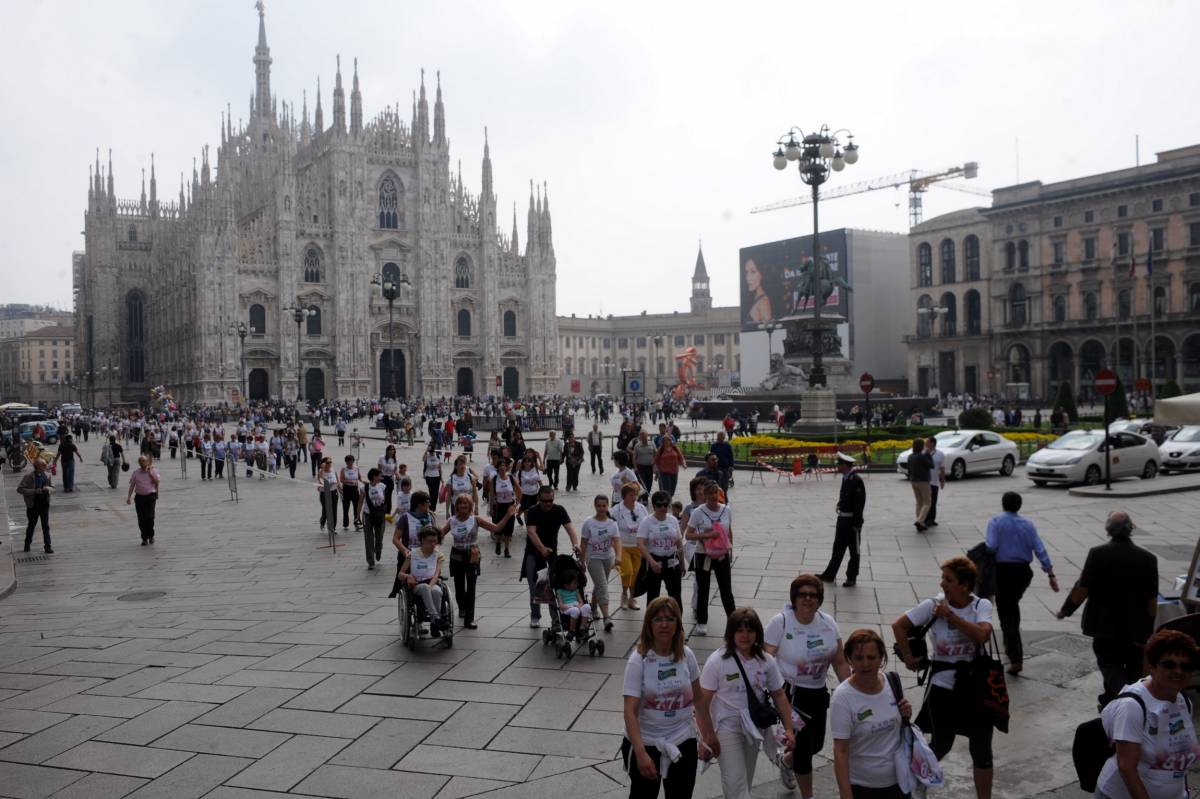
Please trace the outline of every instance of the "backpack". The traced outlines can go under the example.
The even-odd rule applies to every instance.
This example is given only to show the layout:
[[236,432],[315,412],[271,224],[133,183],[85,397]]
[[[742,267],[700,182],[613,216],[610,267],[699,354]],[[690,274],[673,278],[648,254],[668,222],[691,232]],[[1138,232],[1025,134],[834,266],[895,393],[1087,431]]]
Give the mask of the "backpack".
[[[1078,725],[1075,732],[1072,749],[1072,759],[1079,781],[1081,790],[1091,793],[1095,792],[1099,775],[1106,761],[1116,753],[1116,747],[1105,732],[1100,716]],[[1141,697],[1133,692],[1122,692],[1113,701],[1125,698],[1130,698],[1137,702],[1142,711],[1144,726],[1146,714],[1146,707]],[[1193,703],[1182,693],[1190,715]]]

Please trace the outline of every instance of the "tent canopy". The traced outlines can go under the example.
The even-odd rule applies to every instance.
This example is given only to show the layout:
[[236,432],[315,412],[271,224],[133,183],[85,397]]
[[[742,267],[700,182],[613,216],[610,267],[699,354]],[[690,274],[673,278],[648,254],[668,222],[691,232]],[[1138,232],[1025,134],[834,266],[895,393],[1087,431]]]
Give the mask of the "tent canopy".
[[1160,399],[1155,402],[1154,422],[1163,425],[1175,425],[1200,424],[1200,393],[1194,393],[1167,399]]

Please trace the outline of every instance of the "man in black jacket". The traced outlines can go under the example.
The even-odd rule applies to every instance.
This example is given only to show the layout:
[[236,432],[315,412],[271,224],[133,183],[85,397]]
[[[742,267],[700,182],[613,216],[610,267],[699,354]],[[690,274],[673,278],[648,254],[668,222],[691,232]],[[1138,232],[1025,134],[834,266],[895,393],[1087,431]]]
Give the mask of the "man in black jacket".
[[842,479],[838,503],[835,536],[831,561],[819,578],[826,582],[835,582],[844,554],[849,550],[849,561],[847,569],[847,579],[843,584],[846,588],[855,586],[860,564],[861,533],[866,497],[865,483],[853,470],[855,459],[848,454],[839,452],[837,456],[838,469]]
[[1113,511],[1104,524],[1111,541],[1089,550],[1080,578],[1056,616],[1060,619],[1070,615],[1086,601],[1082,622],[1082,634],[1093,638],[1093,648],[1103,680],[1104,692],[1098,697],[1101,708],[1118,695],[1123,687],[1138,680],[1143,674],[1143,646],[1152,632],[1157,608],[1158,572],[1156,556],[1131,541],[1133,524],[1127,512]]

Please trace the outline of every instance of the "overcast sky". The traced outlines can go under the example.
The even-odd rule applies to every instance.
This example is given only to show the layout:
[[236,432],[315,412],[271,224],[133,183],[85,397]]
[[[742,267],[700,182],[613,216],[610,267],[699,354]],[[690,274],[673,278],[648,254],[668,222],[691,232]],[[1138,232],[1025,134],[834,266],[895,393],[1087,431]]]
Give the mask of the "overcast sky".
[[[702,239],[716,304],[737,304],[737,250],[745,245],[811,233],[811,215],[804,207],[751,216],[749,208],[800,193],[796,172],[775,172],[769,158],[776,140],[789,126],[850,128],[861,146],[860,162],[834,178],[830,187],[904,171],[980,162],[979,188],[1011,185],[1019,179],[1051,181],[1133,165],[1138,133],[1143,164],[1159,151],[1200,142],[1200,109],[1190,89],[1200,6],[1189,2],[830,3],[560,2],[349,2],[266,0],[274,93],[297,104],[307,88],[311,110],[319,74],[329,122],[335,55],[341,53],[345,78],[357,56],[367,120],[389,103],[409,110],[421,69],[441,71],[452,160],[461,159],[468,186],[478,192],[484,125],[488,127],[504,230],[516,201],[523,247],[529,180],[549,181],[558,267],[558,311],[563,314],[662,312],[685,309],[698,241]],[[231,102],[235,118],[247,116],[257,22],[252,0],[189,2],[7,2],[0,102],[7,121],[0,129],[5,189],[0,198],[6,246],[0,258],[0,301],[71,305],[70,252],[81,249],[88,169],[97,148],[113,148],[117,195],[136,199],[142,170],[155,152],[161,199],[172,199],[202,145],[219,142],[219,113]],[[889,189],[823,204],[821,226],[906,231],[906,193]],[[987,199],[935,188],[926,194],[926,218]]]

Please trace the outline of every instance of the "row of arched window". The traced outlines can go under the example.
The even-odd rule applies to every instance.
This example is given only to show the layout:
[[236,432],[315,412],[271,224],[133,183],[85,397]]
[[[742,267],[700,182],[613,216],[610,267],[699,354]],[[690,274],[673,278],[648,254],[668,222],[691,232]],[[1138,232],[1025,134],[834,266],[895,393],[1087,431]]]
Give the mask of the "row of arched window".
[[[952,284],[958,282],[957,245],[954,240],[945,237],[939,245],[940,284]],[[963,281],[972,281],[979,280],[981,276],[980,255],[980,244],[977,236],[972,234],[965,237],[962,244],[964,269]],[[934,262],[932,245],[927,242],[922,242],[917,246],[918,286],[927,287],[934,285]]]
[[[310,245],[305,251],[303,262],[303,282],[308,283],[322,283],[324,276],[321,251],[315,246]],[[460,256],[454,263],[454,285],[456,289],[470,289],[472,282],[472,272],[470,260],[465,256]],[[382,276],[384,281],[399,285],[401,281],[402,272],[395,262],[385,262],[382,268]]]
[[966,292],[963,298],[963,321],[960,327],[957,296],[950,292],[944,293],[936,306],[931,295],[921,295],[917,302],[916,311],[916,329],[918,337],[929,337],[936,333],[943,336],[972,335],[980,335],[982,331],[982,305],[980,292],[973,289]]
[[[263,305],[256,303],[249,307],[249,333],[254,334],[264,334],[266,330],[266,310]],[[306,321],[306,334],[310,336],[320,336],[322,331],[321,310],[317,305],[310,305],[307,309],[311,312]],[[464,308],[457,311],[457,336],[469,338],[472,334],[472,316],[470,311]],[[515,338],[517,334],[516,313],[507,309],[502,316],[502,333],[504,337]],[[129,315],[132,320],[135,313],[133,302],[134,295],[131,295]],[[140,295],[136,309],[136,319],[141,319]],[[140,339],[140,324],[139,320],[138,334]],[[133,327],[131,327],[131,345]]]

